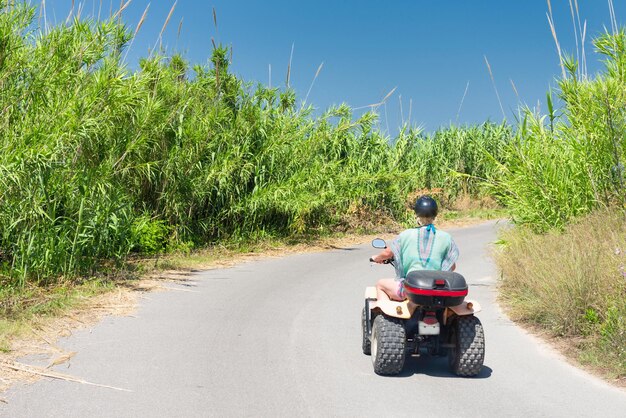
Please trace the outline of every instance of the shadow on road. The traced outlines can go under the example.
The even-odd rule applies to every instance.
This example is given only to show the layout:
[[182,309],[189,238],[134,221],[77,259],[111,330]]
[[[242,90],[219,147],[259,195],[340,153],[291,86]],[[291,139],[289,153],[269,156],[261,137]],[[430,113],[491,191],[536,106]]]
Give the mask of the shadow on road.
[[[467,379],[467,377],[461,377],[451,372],[447,361],[447,357],[434,357],[427,355],[423,355],[417,358],[412,357],[407,359],[403,371],[395,377],[409,377],[416,374],[421,374],[434,377],[449,378],[460,378]],[[485,379],[491,377],[493,371],[490,367],[483,365],[480,373],[471,379]]]

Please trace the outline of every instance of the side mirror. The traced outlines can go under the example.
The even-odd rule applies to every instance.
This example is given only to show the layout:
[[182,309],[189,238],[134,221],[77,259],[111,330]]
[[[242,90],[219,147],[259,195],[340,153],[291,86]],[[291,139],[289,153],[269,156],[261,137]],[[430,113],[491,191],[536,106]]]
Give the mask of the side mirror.
[[372,241],[372,245],[374,248],[383,249],[387,248],[387,246],[385,240],[378,238],[377,238]]

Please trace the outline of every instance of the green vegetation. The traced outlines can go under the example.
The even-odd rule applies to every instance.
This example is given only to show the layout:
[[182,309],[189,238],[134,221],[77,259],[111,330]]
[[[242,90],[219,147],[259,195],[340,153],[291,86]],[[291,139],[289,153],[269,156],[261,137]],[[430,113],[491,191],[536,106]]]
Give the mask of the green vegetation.
[[350,230],[381,218],[402,222],[407,219],[406,196],[420,188],[443,188],[448,202],[463,194],[484,196],[483,179],[492,177],[511,132],[509,127],[489,124],[467,128],[449,128],[428,136],[408,127],[393,141],[376,129],[376,115],[369,112],[355,119],[349,106],[339,105],[316,118],[312,108],[299,106],[294,92],[245,83],[229,72],[228,48],[216,46],[208,65],[192,67],[180,56],[151,56],[142,60],[138,70],[132,71],[123,64],[122,54],[132,35],[116,20],[101,22],[78,20],[43,31],[34,29],[34,8],[24,4],[8,7],[9,2],[0,0],[0,266],[1,286],[22,289],[31,284],[44,285],[118,268],[134,253],[149,255],[175,250],[187,250],[216,243]]
[[558,96],[564,106],[558,111],[552,107],[551,95],[548,95],[549,114],[540,116],[527,109],[514,139],[508,148],[506,160],[494,181],[500,201],[510,210],[516,223],[531,225],[533,229],[540,232],[563,227],[570,221],[595,209],[624,206],[626,201],[626,92],[626,34],[623,29],[614,34],[606,33],[595,40],[596,51],[604,57],[605,71],[593,78],[576,74],[577,63],[573,59],[565,59],[565,66],[570,74],[558,82]]

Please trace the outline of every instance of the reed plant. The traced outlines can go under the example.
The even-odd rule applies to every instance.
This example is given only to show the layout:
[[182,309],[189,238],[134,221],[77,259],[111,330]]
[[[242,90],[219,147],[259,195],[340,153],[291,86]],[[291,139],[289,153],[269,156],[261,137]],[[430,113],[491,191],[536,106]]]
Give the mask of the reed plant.
[[594,42],[597,52],[603,57],[604,69],[594,77],[578,74],[578,64],[573,57],[563,57],[565,76],[558,81],[557,93],[562,107],[554,109],[550,94],[548,98],[549,113],[545,115],[526,109],[514,140],[507,145],[506,158],[493,180],[495,194],[499,196],[502,203],[509,208],[516,223],[529,225],[540,232],[555,228],[560,230],[571,220],[597,209],[612,207],[626,207],[626,88],[626,32],[622,29],[599,36]]

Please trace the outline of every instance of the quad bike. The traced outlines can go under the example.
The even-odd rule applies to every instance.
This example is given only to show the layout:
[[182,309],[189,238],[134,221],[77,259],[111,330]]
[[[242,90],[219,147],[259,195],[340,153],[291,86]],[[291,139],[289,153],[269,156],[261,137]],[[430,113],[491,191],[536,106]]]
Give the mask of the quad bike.
[[[448,362],[452,372],[460,376],[476,376],[482,368],[485,351],[484,334],[481,322],[474,314],[480,311],[480,305],[474,301],[464,299],[469,291],[464,277],[457,273],[445,271],[425,271],[410,272],[405,279],[404,287],[407,298],[403,301],[377,301],[376,287],[367,287],[365,294],[365,305],[362,312],[362,345],[363,353],[371,356],[375,373],[382,375],[396,375],[402,371],[407,355],[418,357],[424,352],[437,356],[448,356]],[[385,240],[375,239],[371,244],[376,248],[386,248]],[[393,264],[393,260],[387,260],[386,264]]]

